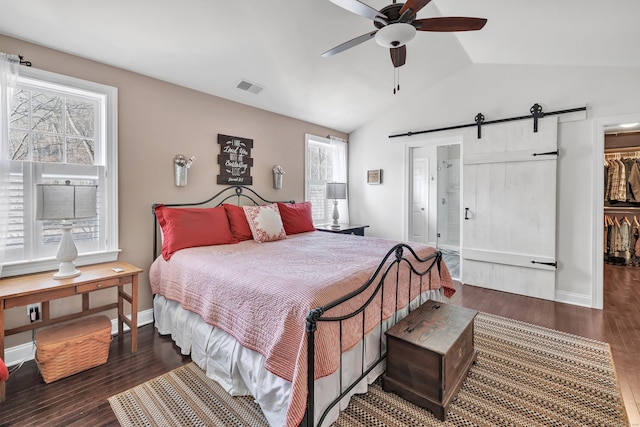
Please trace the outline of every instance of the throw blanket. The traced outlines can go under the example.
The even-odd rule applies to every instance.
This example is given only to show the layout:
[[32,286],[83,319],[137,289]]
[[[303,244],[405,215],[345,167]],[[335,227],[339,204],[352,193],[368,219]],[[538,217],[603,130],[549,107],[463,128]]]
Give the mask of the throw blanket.
[[[302,420],[306,405],[306,347],[305,318],[310,309],[327,304],[360,287],[368,280],[384,256],[397,242],[385,239],[318,232],[310,232],[290,236],[286,239],[267,243],[247,241],[236,244],[190,248],[179,251],[167,262],[159,256],[150,269],[151,292],[179,302],[183,307],[198,314],[207,322],[226,331],[247,348],[257,351],[265,357],[265,368],[292,383],[292,394],[287,412],[287,426],[296,426]],[[387,318],[425,290],[445,288],[445,296],[451,296],[455,290],[446,267],[442,264],[441,278],[436,267],[422,280],[409,280],[408,267],[389,273],[389,290],[380,294],[365,313],[365,331],[371,331],[379,322],[380,304]],[[316,333],[317,349],[315,371],[316,379],[331,374],[339,367],[339,330],[321,322]],[[342,351],[347,350],[359,341],[362,329],[361,317],[357,317],[344,326]],[[336,307],[328,315],[350,312],[371,294],[372,290],[347,304]],[[412,244],[419,256],[425,257],[433,253],[434,249],[424,245]],[[396,298],[395,285],[396,274],[402,283]]]

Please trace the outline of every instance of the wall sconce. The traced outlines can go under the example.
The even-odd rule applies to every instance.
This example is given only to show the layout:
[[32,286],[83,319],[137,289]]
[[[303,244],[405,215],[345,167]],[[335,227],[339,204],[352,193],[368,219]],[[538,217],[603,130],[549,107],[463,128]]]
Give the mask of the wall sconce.
[[179,154],[175,156],[174,161],[174,172],[175,186],[182,187],[187,185],[187,170],[191,167],[195,160],[195,156],[193,156],[187,160],[184,155]]
[[282,178],[285,172],[284,171],[281,165],[275,165],[273,168],[273,185],[275,189],[281,189],[282,187]]

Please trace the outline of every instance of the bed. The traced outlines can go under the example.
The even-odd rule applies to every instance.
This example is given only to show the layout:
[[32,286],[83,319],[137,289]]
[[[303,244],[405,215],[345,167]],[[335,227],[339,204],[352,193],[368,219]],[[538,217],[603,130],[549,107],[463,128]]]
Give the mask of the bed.
[[[154,224],[154,260],[149,273],[154,302],[155,325],[160,334],[170,334],[183,353],[191,355],[192,360],[233,395],[253,395],[271,426],[330,425],[347,405],[352,394],[366,392],[367,386],[383,373],[386,352],[384,331],[428,299],[439,299],[452,295],[455,290],[440,253],[425,245],[401,243],[385,239],[315,231],[310,221],[310,204],[290,201],[277,203],[266,200],[247,187],[232,185],[203,202],[175,205],[153,205],[159,227]],[[205,211],[215,211],[215,221],[224,222],[224,211],[232,237],[219,238],[219,229],[210,245],[201,229],[210,227],[211,218],[193,220],[189,215],[200,215]],[[264,223],[271,224],[272,216],[263,217],[267,211],[282,222],[279,238],[266,241],[254,228],[254,212],[259,212]],[[169,247],[176,235],[186,235],[185,224],[198,230],[195,234],[201,244]],[[252,238],[247,238],[246,228],[239,230],[237,220],[244,220],[239,209],[246,215]],[[159,237],[162,242],[162,256],[156,257]],[[180,225],[173,229],[167,225],[172,222]]]

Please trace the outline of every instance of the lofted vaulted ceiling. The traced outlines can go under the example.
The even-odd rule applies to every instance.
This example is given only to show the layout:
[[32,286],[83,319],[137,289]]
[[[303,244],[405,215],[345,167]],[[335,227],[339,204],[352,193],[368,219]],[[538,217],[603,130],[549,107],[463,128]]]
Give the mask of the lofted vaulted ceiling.
[[[463,33],[419,33],[407,46],[407,62],[400,70],[400,92],[393,94],[394,70],[387,51],[372,40],[329,58],[322,58],[321,54],[339,44],[374,29],[373,22],[349,12],[326,0],[256,0],[234,1],[208,0],[55,0],[1,0],[0,5],[0,33],[277,113],[348,132],[426,91],[435,84],[471,64],[527,64],[534,65],[640,67],[638,44],[640,40],[640,2],[636,0],[433,0],[418,13],[418,18],[445,16],[487,17],[488,22],[482,31]],[[240,90],[235,87],[242,79],[265,87],[258,95]],[[362,1],[378,10],[392,2],[387,0]],[[37,67],[38,58],[27,58]]]

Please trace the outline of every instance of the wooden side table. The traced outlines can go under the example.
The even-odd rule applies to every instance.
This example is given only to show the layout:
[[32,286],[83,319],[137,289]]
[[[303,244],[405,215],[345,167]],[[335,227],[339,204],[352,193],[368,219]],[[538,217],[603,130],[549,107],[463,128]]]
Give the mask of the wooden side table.
[[364,236],[364,229],[370,226],[366,225],[342,224],[335,228],[330,224],[323,225],[319,225],[315,227],[319,231],[330,232],[342,234],[352,234],[360,236]]
[[[74,278],[57,280],[52,277],[53,272],[39,273],[0,279],[0,355],[4,360],[4,337],[15,334],[117,308],[118,314],[118,335],[122,336],[124,332],[124,323],[130,327],[131,335],[131,352],[135,353],[137,349],[138,276],[143,270],[125,262],[112,262],[81,267],[81,275]],[[41,320],[36,322],[5,330],[4,325],[4,309],[30,305],[38,302],[42,303]],[[82,294],[82,311],[51,319],[49,301],[68,297]],[[90,292],[118,286],[117,302],[90,308],[89,299]],[[5,383],[0,383],[0,402],[4,401],[6,397]],[[131,320],[124,314],[124,305],[125,301],[129,303],[131,308]],[[131,283],[131,292],[127,293],[123,287]]]

